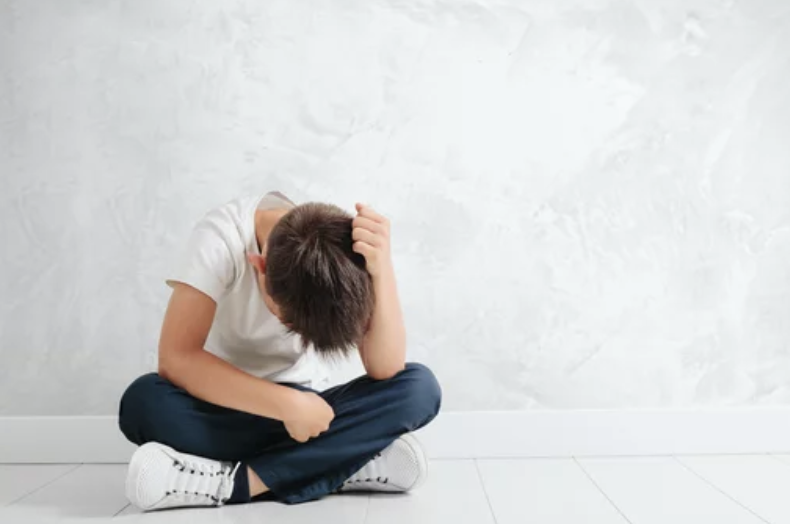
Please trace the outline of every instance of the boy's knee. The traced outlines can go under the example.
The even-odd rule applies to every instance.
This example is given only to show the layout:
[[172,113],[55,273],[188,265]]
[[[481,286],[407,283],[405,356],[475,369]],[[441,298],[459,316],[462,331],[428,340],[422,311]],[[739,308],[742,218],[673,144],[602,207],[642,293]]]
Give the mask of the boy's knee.
[[442,393],[438,382],[432,371],[423,364],[415,363],[408,363],[403,371],[396,376],[405,388],[402,390],[403,398],[404,413],[410,424],[416,425],[413,429],[421,427],[431,421],[438,413],[441,403]]
[[142,376],[135,380],[126,390],[121,398],[119,409],[119,425],[121,430],[128,439],[134,443],[141,444],[144,440],[145,427],[156,423],[156,418],[167,417],[167,407],[163,403],[167,386],[173,387],[167,381],[154,372]]

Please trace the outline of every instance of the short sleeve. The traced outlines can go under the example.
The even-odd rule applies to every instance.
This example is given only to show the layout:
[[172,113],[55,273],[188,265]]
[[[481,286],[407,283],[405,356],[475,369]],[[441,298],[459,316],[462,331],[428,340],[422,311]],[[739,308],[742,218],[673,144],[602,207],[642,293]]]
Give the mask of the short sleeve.
[[234,282],[236,272],[232,252],[225,233],[229,225],[223,223],[226,218],[215,213],[211,213],[202,219],[195,227],[190,235],[186,247],[171,273],[165,281],[171,287],[177,282],[186,284],[204,293],[217,303]]
[[273,191],[269,193],[268,192],[267,196],[271,196],[276,198],[287,204],[290,207],[294,207],[297,205],[285,195],[282,193],[278,191]]

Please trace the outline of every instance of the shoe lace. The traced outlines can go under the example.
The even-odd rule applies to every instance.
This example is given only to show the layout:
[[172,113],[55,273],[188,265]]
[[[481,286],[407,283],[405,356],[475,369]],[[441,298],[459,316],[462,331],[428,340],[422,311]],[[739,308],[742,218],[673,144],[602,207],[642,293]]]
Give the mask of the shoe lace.
[[379,452],[360,470],[347,480],[344,482],[343,487],[346,487],[354,485],[365,484],[376,482],[376,483],[387,484],[389,481],[389,477],[377,475],[378,471],[378,460],[382,457],[382,453]]
[[181,460],[173,459],[173,470],[174,476],[165,495],[175,498],[185,505],[202,504],[222,505],[230,498],[234,477],[241,463],[237,463],[234,468],[230,463],[217,467],[216,465],[199,461]]

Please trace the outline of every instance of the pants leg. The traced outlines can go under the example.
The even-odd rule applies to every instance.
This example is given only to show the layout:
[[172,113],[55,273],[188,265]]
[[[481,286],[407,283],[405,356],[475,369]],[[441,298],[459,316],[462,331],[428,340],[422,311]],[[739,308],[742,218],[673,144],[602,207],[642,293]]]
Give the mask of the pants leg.
[[335,418],[326,433],[303,444],[265,450],[248,463],[267,485],[279,487],[279,491],[272,489],[279,499],[291,504],[315,499],[337,490],[343,482],[360,469],[375,455],[403,434],[423,427],[435,417],[440,407],[441,391],[432,371],[420,364],[408,364],[405,370],[389,380],[377,381],[364,376],[344,385],[324,391],[321,395],[335,410]]
[[433,374],[422,364],[408,364],[405,370],[389,380],[379,382],[363,376],[347,384],[319,393],[334,409],[335,417],[328,431],[317,438],[301,444],[291,439],[281,422],[221,407],[199,400],[155,374],[143,376],[131,385],[121,401],[120,427],[129,440],[137,444],[153,441],[160,442],[180,451],[218,460],[243,462],[249,465],[270,489],[276,498],[287,503],[296,503],[314,499],[334,491],[376,454],[402,434],[418,429],[432,420],[439,411],[441,391]]
[[122,432],[132,443],[140,445],[150,442],[159,442],[182,452],[221,461],[245,461],[255,457],[260,451],[286,439],[288,435],[281,422],[218,406],[198,399],[155,373],[151,373],[138,378],[127,389],[121,399],[119,413],[119,425]]

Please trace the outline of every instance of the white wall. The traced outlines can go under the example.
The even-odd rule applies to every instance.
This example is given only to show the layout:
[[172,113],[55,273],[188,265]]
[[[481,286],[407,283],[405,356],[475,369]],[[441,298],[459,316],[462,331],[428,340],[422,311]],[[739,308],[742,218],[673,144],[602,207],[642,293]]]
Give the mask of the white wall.
[[112,414],[124,385],[152,366],[168,290],[160,280],[192,224],[206,209],[240,194],[278,188],[297,200],[329,200],[350,208],[356,200],[369,201],[391,216],[394,226],[394,250],[410,335],[410,356],[434,367],[444,386],[447,410],[790,404],[790,8],[785,0],[443,1],[416,1],[0,0],[0,415]]

